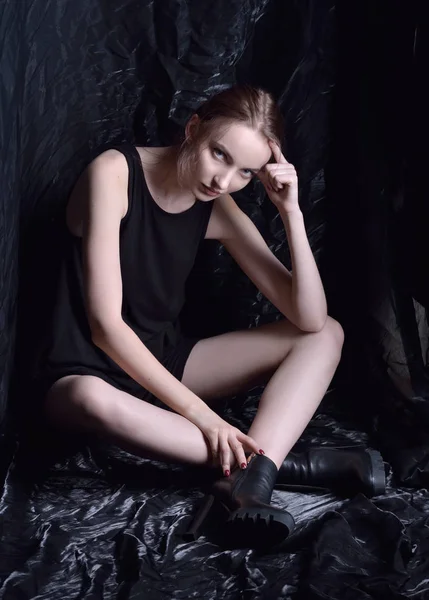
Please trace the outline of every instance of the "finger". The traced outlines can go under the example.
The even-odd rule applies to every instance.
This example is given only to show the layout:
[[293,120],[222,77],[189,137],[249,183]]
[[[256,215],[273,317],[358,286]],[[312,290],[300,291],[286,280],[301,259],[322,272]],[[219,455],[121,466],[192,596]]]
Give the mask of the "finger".
[[284,168],[280,165],[272,165],[274,168],[268,171],[270,177],[277,179],[283,182],[297,180],[297,174],[294,168],[290,167]]
[[212,456],[213,463],[217,465],[219,458],[219,439],[217,435],[209,438],[209,442]]
[[292,182],[297,180],[297,176],[295,168],[290,165],[272,164],[267,166],[266,173],[267,171],[266,177],[272,180],[277,180],[281,182]]
[[266,182],[268,177],[268,172],[266,168],[267,167],[264,167],[256,173],[256,177],[265,185]]
[[280,167],[278,166],[281,166],[276,164],[271,166],[275,168],[268,171],[268,181],[272,188],[273,187],[276,191],[277,185],[278,187],[277,178],[277,173],[276,168]]
[[275,191],[269,179],[269,172],[262,170],[258,172],[257,176],[262,183],[266,190],[270,192],[275,192]]
[[274,192],[276,192],[280,191],[283,187],[283,185],[279,182],[277,177],[273,175],[270,175],[269,182],[271,187]]
[[240,442],[235,436],[230,439],[230,446],[233,453],[236,459],[237,463],[242,469],[246,468],[247,464],[246,456],[244,450],[243,446]]
[[270,148],[272,151],[274,158],[277,163],[284,163],[282,164],[288,163],[286,159],[283,155],[280,147],[277,143],[272,140],[269,140],[269,144]]
[[254,439],[242,433],[241,433],[238,439],[243,445],[244,446],[250,450],[251,450],[257,454],[264,454],[263,450],[262,450]]
[[284,185],[293,187],[298,185],[298,179],[296,173],[291,171],[287,171],[279,174],[275,173],[272,173],[270,180],[271,185],[275,187],[281,187],[282,189]]
[[265,165],[264,170],[269,173],[273,172],[277,174],[282,174],[286,173],[295,174],[296,172],[295,167],[289,163],[270,163]]
[[217,449],[216,450],[212,450],[212,460],[213,466],[217,466],[220,464],[219,459],[219,453]]
[[221,435],[219,439],[219,451],[221,464],[224,475],[227,477],[230,475],[230,449],[227,437]]
[[275,183],[280,184],[287,184],[292,185],[292,184],[297,182],[297,178],[295,174],[291,173],[286,173],[282,174],[273,174],[272,179]]

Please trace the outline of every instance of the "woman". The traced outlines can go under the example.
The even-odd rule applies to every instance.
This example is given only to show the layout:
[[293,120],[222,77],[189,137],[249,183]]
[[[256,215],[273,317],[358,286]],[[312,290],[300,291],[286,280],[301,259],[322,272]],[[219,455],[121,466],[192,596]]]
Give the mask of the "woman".
[[[308,241],[298,201],[298,183],[295,168],[286,161],[280,149],[282,122],[277,106],[268,93],[245,86],[234,86],[205,102],[187,123],[184,142],[178,147],[152,148],[125,146],[111,149],[97,157],[80,177],[71,195],[67,210],[68,243],[60,285],[51,346],[45,369],[46,414],[53,426],[102,435],[135,454],[167,460],[210,465],[214,461],[223,468],[223,476],[215,484],[206,506],[216,497],[228,509],[233,535],[253,535],[253,529],[263,524],[268,542],[274,543],[284,538],[293,527],[293,518],[286,512],[269,505],[274,483],[329,484],[333,486],[346,475],[353,492],[380,493],[384,488],[384,473],[379,453],[362,451],[337,452],[317,450],[311,455],[293,455],[289,453],[321,401],[340,360],[343,338],[341,326],[327,315],[326,298]],[[284,316],[286,320],[245,331],[232,332],[209,339],[193,340],[183,338],[176,322],[184,301],[184,286],[202,239],[217,239],[224,245],[247,275]],[[272,254],[254,225],[229,195],[245,187],[254,176],[259,178],[280,215],[289,240],[293,275]],[[206,402],[237,393],[269,379],[248,436],[219,417]]]

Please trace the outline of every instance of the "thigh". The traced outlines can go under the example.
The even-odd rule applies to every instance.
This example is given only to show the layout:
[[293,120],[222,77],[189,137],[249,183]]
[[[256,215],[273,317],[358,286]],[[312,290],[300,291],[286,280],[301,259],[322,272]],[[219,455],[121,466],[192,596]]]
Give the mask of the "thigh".
[[94,375],[67,375],[55,382],[46,395],[44,406],[45,412],[48,422],[52,425],[61,427],[71,431],[80,431],[93,432],[110,422],[119,420],[118,414],[124,410],[138,413],[152,419],[156,419],[161,413],[168,413],[169,411],[137,397],[114,386],[103,379]]
[[287,355],[299,337],[305,335],[294,326],[286,321],[281,321],[246,330],[232,332],[199,341],[192,350],[186,363],[182,379],[182,383],[204,400],[208,400],[235,394],[267,381]]

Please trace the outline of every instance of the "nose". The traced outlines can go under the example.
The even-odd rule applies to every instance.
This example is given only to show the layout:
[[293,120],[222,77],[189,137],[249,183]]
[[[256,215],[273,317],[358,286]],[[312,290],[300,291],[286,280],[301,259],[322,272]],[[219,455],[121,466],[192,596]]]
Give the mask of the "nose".
[[222,173],[218,173],[214,178],[215,185],[213,186],[217,189],[223,191],[227,191],[230,185],[233,174],[233,169],[225,169]]

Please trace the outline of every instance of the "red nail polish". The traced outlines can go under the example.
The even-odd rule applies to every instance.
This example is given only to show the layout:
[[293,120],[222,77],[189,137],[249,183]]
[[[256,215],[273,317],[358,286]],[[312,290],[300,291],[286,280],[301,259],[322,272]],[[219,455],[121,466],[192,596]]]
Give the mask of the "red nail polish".
[[246,463],[241,463],[241,468],[244,469],[248,466],[247,465]]
[[259,454],[264,455],[265,455],[265,453],[261,448],[259,451]]
[[230,472],[229,470],[225,470],[224,475],[225,473],[225,477],[229,477],[230,476]]

